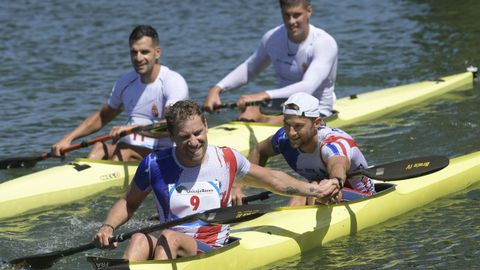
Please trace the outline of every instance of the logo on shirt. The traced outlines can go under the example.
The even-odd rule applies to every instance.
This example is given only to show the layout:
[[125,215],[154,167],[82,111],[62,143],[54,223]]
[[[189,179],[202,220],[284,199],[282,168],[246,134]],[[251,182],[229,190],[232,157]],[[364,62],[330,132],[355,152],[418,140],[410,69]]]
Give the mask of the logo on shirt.
[[155,105],[157,104],[153,104],[151,110],[151,115],[156,118],[160,117],[159,116],[159,111],[157,106]]
[[203,187],[188,189],[187,187],[180,185],[179,185],[175,187],[176,192],[180,194],[197,194],[208,193],[212,193],[215,191],[212,187],[212,189],[208,188],[203,188]]

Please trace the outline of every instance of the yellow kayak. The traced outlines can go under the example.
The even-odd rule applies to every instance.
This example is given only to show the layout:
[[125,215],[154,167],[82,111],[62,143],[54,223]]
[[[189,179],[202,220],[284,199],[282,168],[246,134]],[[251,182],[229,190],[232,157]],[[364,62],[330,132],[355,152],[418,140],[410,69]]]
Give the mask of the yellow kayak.
[[[376,195],[356,201],[341,203],[329,206],[282,207],[253,220],[238,224],[232,227],[232,235],[233,241],[228,245],[215,251],[192,257],[166,261],[148,261],[125,263],[118,265],[113,269],[147,270],[186,269],[251,269],[270,264],[285,259],[321,246],[328,242],[343,236],[354,234],[361,230],[378,224],[416,208],[423,206],[441,197],[463,190],[480,181],[480,151],[453,159],[447,167],[434,173],[410,179],[386,183],[375,181],[377,191]],[[121,260],[90,257],[89,261],[94,265],[101,265],[105,266],[110,263],[117,263]]]
[[[326,119],[327,123],[330,127],[334,127],[341,128],[348,125],[362,121],[373,119],[395,111],[405,110],[406,106],[415,104],[424,101],[433,97],[442,95],[453,90],[464,90],[473,88],[473,72],[465,72],[441,78],[435,81],[426,81],[369,92],[338,99],[334,106],[334,110],[338,112],[335,116],[330,119]],[[259,142],[274,134],[280,126],[276,125],[261,123],[237,122],[236,121],[210,128],[209,129],[209,141],[214,144],[221,146],[230,146],[247,155],[250,149]]]
[[[68,164],[54,167],[4,182],[0,184],[0,218],[6,218],[18,215],[29,211],[73,202],[91,196],[111,187],[124,187],[131,181],[136,169],[136,163],[127,163],[108,161],[100,161],[85,159],[76,159]],[[335,108],[339,113],[333,119],[327,120],[330,127],[341,127],[359,121],[371,119],[403,108],[408,105],[423,101],[429,98],[441,95],[453,90],[460,90],[472,88],[473,84],[473,72],[465,72],[458,74],[441,78],[435,81],[429,81],[410,84],[366,93],[340,99],[336,103]],[[221,146],[229,146],[238,150],[246,155],[255,144],[275,133],[280,126],[262,123],[232,122],[209,128],[209,143]]]
[[69,164],[54,167],[8,181],[0,184],[0,218],[11,217],[35,209],[40,210],[44,208],[74,202],[93,195],[112,187],[126,187],[130,182],[136,170],[138,163],[134,162],[122,162],[106,161],[86,159],[76,159]]

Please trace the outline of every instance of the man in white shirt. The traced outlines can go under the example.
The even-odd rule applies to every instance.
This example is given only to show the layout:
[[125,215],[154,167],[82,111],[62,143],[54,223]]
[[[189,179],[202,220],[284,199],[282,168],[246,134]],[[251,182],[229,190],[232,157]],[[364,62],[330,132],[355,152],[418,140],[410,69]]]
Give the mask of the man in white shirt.
[[[284,116],[272,117],[263,117],[258,106],[251,106],[245,107],[245,102],[264,100],[283,101],[291,95],[298,92],[307,92],[320,100],[319,108],[324,118],[331,115],[336,97],[334,91],[337,67],[337,44],[333,37],[321,29],[309,24],[309,20],[312,13],[312,7],[309,0],[279,0],[284,24],[273,28],[264,35],[256,51],[244,62],[214,86],[210,90],[204,104],[207,109],[211,111],[221,104],[220,93],[244,85],[250,81],[271,63],[279,80],[277,88],[251,94],[243,95],[238,99],[237,104],[242,111],[239,120],[281,123]],[[281,102],[274,102],[278,108],[281,113]]]
[[[71,132],[62,139],[52,146],[52,154],[58,156],[62,154],[61,150],[70,145],[73,140],[84,137],[99,130],[109,123],[124,110],[128,113],[128,119],[126,125],[113,127],[110,132],[111,136],[117,139],[122,131],[129,129],[133,126],[152,124],[157,122],[164,118],[165,108],[179,100],[188,99],[188,85],[181,75],[158,62],[162,52],[157,32],[153,27],[146,25],[139,25],[132,32],[129,39],[131,60],[133,69],[118,79],[113,88],[110,98],[99,110],[93,113]],[[132,160],[140,160],[146,155],[156,149],[171,146],[172,142],[165,133],[162,138],[153,138],[151,134],[137,134],[133,133],[120,139],[117,143],[111,144],[100,142],[94,145],[88,157],[94,159],[107,159],[127,161]]]

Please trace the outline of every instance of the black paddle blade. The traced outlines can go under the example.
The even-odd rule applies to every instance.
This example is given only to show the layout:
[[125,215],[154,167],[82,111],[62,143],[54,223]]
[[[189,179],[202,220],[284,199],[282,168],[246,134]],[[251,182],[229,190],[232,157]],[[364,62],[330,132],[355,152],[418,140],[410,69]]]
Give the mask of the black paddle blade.
[[381,165],[374,166],[370,168],[361,170],[360,174],[367,176],[373,179],[388,181],[400,180],[417,177],[435,172],[444,168],[449,165],[449,159],[444,156],[427,156],[425,157],[421,157],[408,159],[389,163]]
[[15,259],[8,262],[11,264],[17,266],[29,266],[35,269],[47,269],[53,266],[53,264],[61,258],[75,254],[79,252],[89,250],[95,248],[95,244],[93,242],[76,247],[60,251],[56,251],[42,254],[28,256]]
[[265,204],[253,204],[251,205],[246,205],[230,207],[209,210],[200,214],[199,219],[203,221],[208,223],[223,224],[236,223],[250,220],[258,217],[272,210],[272,206]]
[[36,165],[37,161],[37,157],[18,157],[16,158],[10,158],[2,160],[0,160],[0,169],[5,169],[24,168],[30,168]]
[[14,265],[16,266],[14,267],[26,267],[30,266],[34,269],[47,269],[53,266],[53,265],[56,261],[62,257],[60,254],[55,254],[51,255],[47,254],[42,254],[44,255],[40,255],[34,256],[36,255],[19,258],[9,261],[9,264]]

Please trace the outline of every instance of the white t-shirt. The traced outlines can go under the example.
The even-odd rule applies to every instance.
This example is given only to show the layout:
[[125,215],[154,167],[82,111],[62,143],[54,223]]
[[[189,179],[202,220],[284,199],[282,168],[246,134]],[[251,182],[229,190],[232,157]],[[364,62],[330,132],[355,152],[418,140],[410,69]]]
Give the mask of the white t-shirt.
[[[115,109],[124,108],[128,115],[127,125],[146,125],[157,122],[164,117],[164,108],[180,100],[188,99],[188,87],[186,82],[180,74],[162,65],[158,76],[154,82],[147,84],[142,83],[140,76],[134,69],[124,75],[115,83],[110,96],[107,102],[108,105]],[[123,137],[120,141],[153,149],[171,146],[172,142],[169,138],[157,139],[146,137],[136,134]]]
[[298,44],[293,42],[288,39],[287,31],[283,24],[275,28],[268,31],[263,37],[260,44],[257,49],[245,62],[240,65],[217,84],[225,91],[243,85],[254,79],[263,69],[272,64],[278,79],[278,84],[276,89],[271,89],[266,91],[272,99],[283,98],[287,98],[291,95],[298,92],[306,92],[316,97],[320,100],[320,112],[328,117],[331,113],[336,97],[334,92],[337,68],[337,54],[338,50],[336,42],[333,37],[323,30],[312,25],[309,26],[309,33],[305,41]]

